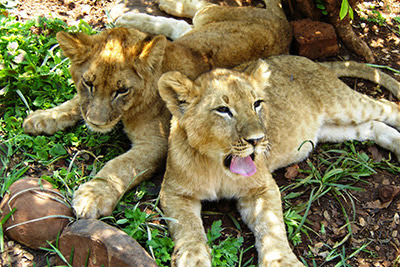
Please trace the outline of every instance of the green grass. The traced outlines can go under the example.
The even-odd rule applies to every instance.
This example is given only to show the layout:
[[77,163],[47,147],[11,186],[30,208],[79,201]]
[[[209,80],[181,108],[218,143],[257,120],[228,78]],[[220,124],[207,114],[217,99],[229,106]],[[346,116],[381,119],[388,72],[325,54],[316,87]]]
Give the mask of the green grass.
[[242,257],[245,251],[242,247],[243,243],[243,237],[239,236],[237,237],[229,236],[221,239],[223,231],[221,219],[213,222],[210,229],[207,232],[208,245],[209,245],[211,249],[212,259],[212,267],[225,266],[232,266],[253,267],[252,258],[246,262],[242,262],[243,258]]

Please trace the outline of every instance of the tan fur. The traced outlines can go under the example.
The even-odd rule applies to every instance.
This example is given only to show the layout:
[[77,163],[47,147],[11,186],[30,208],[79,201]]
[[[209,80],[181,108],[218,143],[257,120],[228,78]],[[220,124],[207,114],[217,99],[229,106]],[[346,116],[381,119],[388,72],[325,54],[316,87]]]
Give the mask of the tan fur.
[[[241,216],[255,234],[260,266],[302,266],[291,250],[286,237],[279,190],[270,173],[276,169],[304,159],[312,150],[312,144],[303,142],[309,140],[316,145],[318,141],[372,140],[400,156],[400,118],[399,107],[392,102],[375,100],[352,90],[336,77],[348,74],[364,77],[387,85],[396,96],[400,90],[400,84],[385,74],[359,63],[351,62],[342,62],[319,64],[304,58],[293,56],[276,56],[266,59],[245,64],[237,68],[240,72],[222,69],[218,69],[202,75],[194,81],[177,72],[170,72],[163,75],[159,81],[160,94],[173,116],[172,120],[166,171],[160,195],[165,216],[176,220],[168,222],[175,245],[172,266],[211,266],[210,254],[200,216],[201,200],[213,200],[221,198],[236,198]],[[253,154],[257,172],[249,177],[233,173],[227,164],[227,159],[233,156],[244,158]]]
[[[164,36],[152,36],[131,28],[117,28],[106,30],[97,35],[91,36],[81,33],[72,34],[61,32],[57,34],[58,41],[65,55],[71,59],[70,72],[79,93],[71,100],[50,110],[34,112],[28,116],[23,125],[26,132],[33,134],[52,134],[57,131],[73,125],[82,118],[92,130],[102,132],[110,131],[118,121],[123,121],[126,133],[134,145],[128,152],[108,162],[92,180],[82,185],[75,193],[73,201],[74,209],[79,217],[94,218],[111,213],[119,197],[127,190],[148,178],[164,164],[167,151],[167,142],[170,115],[157,91],[157,81],[163,72],[177,70],[192,78],[215,67],[230,67],[249,60],[276,54],[287,53],[291,37],[290,27],[279,6],[279,0],[271,0],[274,4],[273,9],[211,7],[199,13],[200,25],[174,42],[168,42]],[[227,21],[214,18],[232,10],[236,18],[227,16]],[[131,181],[138,173],[143,173]]]

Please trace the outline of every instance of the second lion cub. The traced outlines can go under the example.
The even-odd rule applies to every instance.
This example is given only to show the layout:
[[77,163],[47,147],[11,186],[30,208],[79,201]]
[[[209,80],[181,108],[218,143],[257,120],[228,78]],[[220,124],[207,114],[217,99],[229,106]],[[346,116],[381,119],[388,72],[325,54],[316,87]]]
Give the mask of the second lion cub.
[[163,75],[159,81],[160,94],[173,116],[169,141],[169,151],[166,171],[161,191],[161,203],[166,216],[176,219],[168,224],[175,243],[175,249],[172,261],[172,266],[211,266],[211,258],[200,215],[202,200],[215,200],[221,198],[235,198],[243,220],[254,233],[260,266],[303,266],[290,248],[286,235],[279,189],[270,173],[276,169],[304,159],[313,150],[310,142],[302,143],[309,139],[315,144],[319,142],[339,142],[347,140],[373,140],[379,145],[395,153],[400,159],[400,118],[399,107],[394,103],[383,100],[375,100],[352,90],[336,77],[344,75],[363,77],[382,84],[398,96],[400,84],[392,78],[365,65],[352,62],[316,63],[301,57],[289,56],[276,56],[241,66],[241,71],[217,69],[203,75],[193,81],[178,72],[170,72]]

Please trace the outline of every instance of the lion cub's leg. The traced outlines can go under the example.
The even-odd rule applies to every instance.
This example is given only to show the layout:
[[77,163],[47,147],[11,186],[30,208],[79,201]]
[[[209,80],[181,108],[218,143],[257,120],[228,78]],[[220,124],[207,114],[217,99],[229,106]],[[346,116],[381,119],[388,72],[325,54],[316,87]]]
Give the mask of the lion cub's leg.
[[175,16],[182,17],[193,18],[196,13],[203,8],[212,5],[214,5],[204,0],[159,0],[159,8],[167,13]]
[[[152,123],[148,123],[138,126],[134,129],[130,129],[126,125],[125,129],[129,137],[134,144],[130,150],[123,154],[107,162],[101,170],[97,174],[95,178],[83,184],[75,191],[72,203],[74,209],[77,216],[81,218],[97,218],[102,216],[106,216],[111,214],[120,197],[128,190],[136,186],[143,181],[149,178],[156,171],[158,166],[163,166],[167,152],[167,139],[164,133],[165,129],[160,128],[160,122],[154,119]],[[168,123],[164,122],[165,126]]]
[[79,102],[79,97],[77,94],[75,97],[68,101],[56,107],[46,110],[38,110],[32,113],[24,120],[23,127],[25,131],[30,134],[46,134],[51,135],[58,131],[74,125],[81,119],[81,116]]
[[[279,0],[265,0],[266,8],[244,7],[236,7],[226,6],[210,5],[203,8],[197,12],[193,18],[192,22],[194,27],[199,27],[211,23],[219,22],[224,21],[249,21],[249,19],[255,23],[266,23],[266,21],[275,24],[279,24],[282,20],[287,21],[285,14]],[[282,27],[282,32],[284,29]]]
[[206,242],[207,240],[200,215],[201,209],[201,201],[188,196],[177,195],[173,193],[174,190],[163,184],[160,194],[161,199],[161,203],[165,216],[174,219],[173,221],[168,221],[169,229],[175,244],[173,256],[172,257],[171,266],[182,267],[194,266],[199,267],[211,267],[211,256],[209,247]]
[[342,142],[350,140],[364,141],[369,140],[373,140],[378,145],[383,148],[387,149],[395,154],[400,162],[400,133],[395,129],[382,122],[376,121],[370,121],[355,125],[326,125],[321,129],[320,136],[320,141],[325,142]]
[[341,91],[341,96],[336,96],[326,109],[324,123],[318,135],[318,140],[324,142],[340,142],[350,140],[357,140],[361,141],[368,140],[374,140],[378,145],[391,151],[400,159],[400,110],[398,105],[392,102],[385,100],[376,100],[367,96],[351,90]]
[[280,192],[278,187],[272,178],[271,174],[267,174],[267,186],[259,189],[250,191],[248,195],[238,200],[238,208],[244,221],[254,233],[256,240],[256,246],[259,256],[259,265],[264,267],[268,266],[289,266],[294,267],[299,266],[304,266],[297,258],[291,249],[287,237],[283,217]]
[[177,20],[172,18],[168,18],[160,16],[154,16],[146,14],[133,12],[128,12],[123,15],[116,20],[116,25],[120,27],[132,27],[136,28],[141,31],[150,33],[158,35],[163,35],[173,40],[178,38],[186,33],[192,29],[191,25],[186,22],[182,20]]

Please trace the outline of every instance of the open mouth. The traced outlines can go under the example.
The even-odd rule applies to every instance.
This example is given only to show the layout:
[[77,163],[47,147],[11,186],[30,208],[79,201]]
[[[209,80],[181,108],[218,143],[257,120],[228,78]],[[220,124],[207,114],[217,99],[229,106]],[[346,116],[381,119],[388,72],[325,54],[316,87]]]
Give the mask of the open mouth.
[[251,176],[255,174],[257,170],[254,161],[255,156],[254,153],[246,157],[241,157],[233,155],[228,155],[224,160],[224,166],[230,169],[231,172],[242,175],[247,177]]

